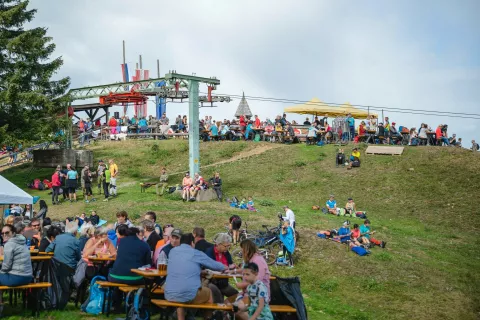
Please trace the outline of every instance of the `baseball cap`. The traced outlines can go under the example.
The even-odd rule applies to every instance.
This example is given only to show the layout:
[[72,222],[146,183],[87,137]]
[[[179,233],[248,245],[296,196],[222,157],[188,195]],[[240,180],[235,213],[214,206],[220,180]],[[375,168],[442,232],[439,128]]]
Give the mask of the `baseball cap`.
[[180,229],[173,229],[171,233],[171,236],[181,237],[183,233],[182,232]]
[[393,125],[397,124],[395,123],[397,122],[392,122]]
[[104,162],[104,161],[100,159],[101,160],[98,160],[99,163]]
[[354,199],[350,197],[351,198],[348,198],[349,201]]
[[343,224],[345,226],[346,226],[350,225],[349,221],[345,221]]

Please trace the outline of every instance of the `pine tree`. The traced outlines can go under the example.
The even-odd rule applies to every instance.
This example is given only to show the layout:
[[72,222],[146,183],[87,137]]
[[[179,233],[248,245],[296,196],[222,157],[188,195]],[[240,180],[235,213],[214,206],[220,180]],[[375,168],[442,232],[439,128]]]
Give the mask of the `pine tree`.
[[63,63],[62,57],[50,58],[55,49],[52,38],[47,36],[47,29],[42,27],[27,29],[23,27],[25,23],[31,22],[37,10],[27,8],[29,2],[22,0],[0,0],[0,143],[10,143],[45,140],[67,124],[65,117],[58,117],[65,109],[70,100],[65,94],[71,79],[67,77],[59,80],[51,80]]

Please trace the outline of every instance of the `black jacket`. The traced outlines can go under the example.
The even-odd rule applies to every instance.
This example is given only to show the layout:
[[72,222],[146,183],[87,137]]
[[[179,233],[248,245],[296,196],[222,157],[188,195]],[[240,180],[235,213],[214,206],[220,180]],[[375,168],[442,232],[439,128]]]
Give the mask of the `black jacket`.
[[213,244],[208,242],[204,239],[200,239],[195,245],[195,249],[196,249],[205,253],[208,249],[214,246]]

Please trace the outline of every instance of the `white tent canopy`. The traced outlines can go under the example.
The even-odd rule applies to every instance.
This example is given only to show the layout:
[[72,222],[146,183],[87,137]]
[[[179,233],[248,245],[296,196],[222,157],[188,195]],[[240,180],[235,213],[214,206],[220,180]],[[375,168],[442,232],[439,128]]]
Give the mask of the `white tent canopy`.
[[2,176],[0,174],[0,204],[33,204],[33,197]]

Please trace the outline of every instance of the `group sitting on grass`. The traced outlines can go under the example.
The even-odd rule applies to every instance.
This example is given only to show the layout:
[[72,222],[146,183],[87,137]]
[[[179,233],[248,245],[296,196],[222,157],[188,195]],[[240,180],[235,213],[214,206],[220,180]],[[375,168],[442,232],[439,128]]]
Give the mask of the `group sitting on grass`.
[[[322,212],[325,214],[331,214],[336,216],[357,217],[363,219],[367,218],[365,211],[357,211],[356,205],[353,198],[348,198],[348,200],[344,207],[337,206],[337,202],[333,193],[326,202],[325,207],[321,208]],[[312,209],[316,210],[320,210],[320,206],[313,206]]]
[[376,232],[371,230],[370,221],[366,218],[363,225],[353,224],[353,230],[350,229],[350,221],[345,221],[341,227],[337,229],[319,231],[316,235],[320,238],[329,239],[336,242],[348,244],[352,251],[353,251],[360,255],[370,254],[369,249],[375,246],[380,246],[381,248],[385,248],[387,243],[376,239],[371,236]]

